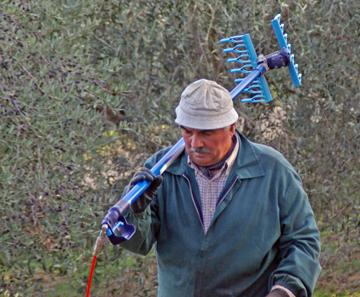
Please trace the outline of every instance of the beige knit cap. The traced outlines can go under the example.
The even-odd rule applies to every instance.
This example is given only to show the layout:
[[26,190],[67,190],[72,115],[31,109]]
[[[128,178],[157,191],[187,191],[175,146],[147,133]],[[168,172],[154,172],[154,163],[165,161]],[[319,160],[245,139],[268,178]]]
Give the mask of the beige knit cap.
[[200,79],[192,83],[183,91],[178,107],[175,109],[176,115],[175,123],[192,129],[209,130],[223,128],[231,125],[236,122],[238,118],[238,114],[234,108],[232,99],[229,91],[214,81],[204,79]]

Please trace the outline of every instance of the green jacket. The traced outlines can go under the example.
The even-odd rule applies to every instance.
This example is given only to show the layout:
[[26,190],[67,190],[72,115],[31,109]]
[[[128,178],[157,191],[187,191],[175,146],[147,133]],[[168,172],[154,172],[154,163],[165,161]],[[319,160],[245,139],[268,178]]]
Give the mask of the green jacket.
[[[301,180],[293,168],[280,153],[269,147],[251,142],[238,133],[240,146],[239,153],[225,186],[221,193],[214,217],[207,233],[203,232],[199,193],[194,172],[187,164],[187,155],[185,150],[163,174],[164,180],[150,206],[141,214],[127,213],[127,220],[136,226],[137,230],[132,238],[121,246],[136,253],[147,254],[155,243],[158,266],[159,297],[210,296],[265,296],[273,285],[281,285],[289,289],[298,297],[311,295],[320,272],[319,257],[320,247],[319,234],[307,196],[302,187]],[[169,149],[163,149],[146,161],[145,166],[151,168]]]

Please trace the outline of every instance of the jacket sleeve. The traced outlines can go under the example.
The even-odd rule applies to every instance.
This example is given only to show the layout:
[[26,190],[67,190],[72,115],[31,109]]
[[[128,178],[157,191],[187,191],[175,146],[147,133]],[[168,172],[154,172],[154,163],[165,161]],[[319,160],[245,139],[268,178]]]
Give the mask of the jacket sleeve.
[[147,207],[145,211],[139,214],[135,214],[130,211],[126,214],[126,219],[128,223],[134,225],[136,229],[135,233],[129,240],[124,242],[119,245],[126,249],[138,254],[145,255],[149,253],[153,245],[156,240],[156,236],[157,230],[160,224],[157,218],[156,211],[157,205],[154,200],[149,207]]
[[281,236],[278,242],[280,251],[280,264],[271,276],[269,286],[280,285],[290,290],[295,296],[300,297],[311,296],[321,269],[319,262],[320,248],[320,240],[319,231],[316,225],[313,212],[307,196],[302,187],[300,178],[296,173],[292,172],[283,196],[279,198],[280,217],[281,225]]

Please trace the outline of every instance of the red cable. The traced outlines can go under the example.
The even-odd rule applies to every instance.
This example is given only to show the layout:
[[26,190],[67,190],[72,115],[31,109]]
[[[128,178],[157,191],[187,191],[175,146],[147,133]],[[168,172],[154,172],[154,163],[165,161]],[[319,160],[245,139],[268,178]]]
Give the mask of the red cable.
[[90,296],[90,292],[92,280],[94,270],[97,256],[95,254],[93,257],[92,264],[89,277],[88,286],[87,290],[86,297],[89,297]]

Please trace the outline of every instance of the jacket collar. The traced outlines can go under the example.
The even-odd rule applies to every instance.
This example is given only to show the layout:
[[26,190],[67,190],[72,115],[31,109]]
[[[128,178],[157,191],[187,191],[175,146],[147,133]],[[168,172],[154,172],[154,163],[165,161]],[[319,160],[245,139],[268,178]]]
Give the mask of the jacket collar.
[[255,151],[254,144],[244,137],[241,133],[237,132],[240,144],[239,153],[233,168],[240,179],[246,179],[260,177],[266,175],[260,163],[258,155]]
[[[255,151],[254,144],[247,139],[240,133],[236,131],[238,137],[239,143],[239,152],[234,164],[232,171],[236,173],[240,179],[246,179],[260,177],[265,175],[265,172],[260,164],[258,156]],[[188,166],[187,161],[188,156],[185,149],[184,149],[183,153],[165,170],[175,175],[182,175],[192,169]]]

